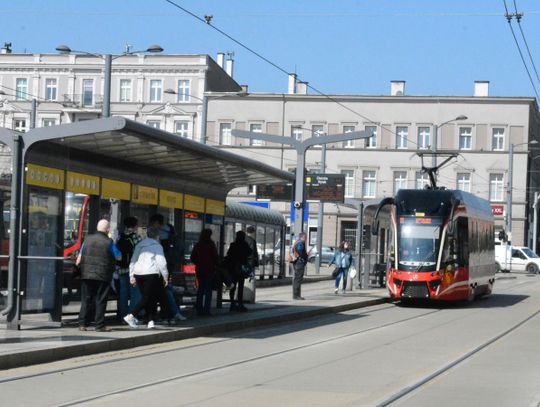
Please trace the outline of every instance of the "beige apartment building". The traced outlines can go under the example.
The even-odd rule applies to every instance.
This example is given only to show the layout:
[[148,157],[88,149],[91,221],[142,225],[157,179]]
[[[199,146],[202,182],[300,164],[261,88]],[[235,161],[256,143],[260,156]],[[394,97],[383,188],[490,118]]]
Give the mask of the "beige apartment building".
[[[498,230],[504,229],[508,188],[509,146],[514,144],[512,238],[515,244],[531,244],[534,196],[540,182],[540,145],[526,144],[540,138],[540,118],[537,101],[529,97],[489,97],[489,82],[477,80],[468,96],[407,96],[404,81],[392,81],[389,94],[385,96],[335,95],[330,97],[308,94],[308,87],[291,76],[286,93],[251,93],[233,79],[233,59],[219,53],[216,61],[206,55],[136,55],[113,56],[111,86],[111,114],[122,116],[195,140],[212,144],[283,169],[296,168],[296,153],[287,147],[232,137],[232,129],[239,129],[297,138],[367,129],[374,132],[374,138],[329,145],[326,156],[326,172],[345,174],[347,197],[365,201],[375,200],[394,194],[399,188],[422,188],[428,181],[427,175],[421,173],[421,162],[416,152],[430,152],[437,126],[438,151],[459,153],[458,157],[440,171],[438,181],[441,186],[464,189],[491,201]],[[30,127],[31,99],[37,100],[36,126],[47,126],[101,117],[104,61],[98,56],[63,54],[11,54],[0,51],[0,126],[23,131]],[[332,246],[344,238],[352,239],[356,229],[356,213],[346,206],[327,203],[324,208],[323,243]],[[307,228],[312,244],[317,236],[317,204],[310,202]],[[318,171],[321,164],[321,149],[316,147],[307,152],[306,168]],[[254,187],[232,191],[232,200],[254,201]],[[289,203],[271,203],[271,207],[279,210],[290,219]],[[468,118],[456,121],[460,115]]]

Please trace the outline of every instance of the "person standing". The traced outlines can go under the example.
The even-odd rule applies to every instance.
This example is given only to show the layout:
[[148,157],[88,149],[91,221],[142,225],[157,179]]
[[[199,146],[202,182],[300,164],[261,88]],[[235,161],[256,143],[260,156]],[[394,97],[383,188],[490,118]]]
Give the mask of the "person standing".
[[130,281],[132,285],[138,286],[141,294],[141,299],[132,312],[124,317],[124,321],[133,328],[137,328],[137,316],[142,309],[145,309],[148,319],[148,329],[153,329],[155,325],[154,320],[156,316],[157,306],[158,300],[165,313],[169,312],[167,299],[164,288],[168,283],[168,272],[165,257],[163,252],[163,248],[159,242],[159,229],[150,226],[147,230],[147,238],[141,241],[135,248],[130,264],[129,269]]
[[[246,234],[242,231],[238,231],[234,242],[230,246],[226,256],[227,257],[226,261],[229,267],[229,271],[233,282],[233,286],[230,291],[230,312],[235,311],[246,312],[247,310],[243,302],[243,297],[245,278],[248,273],[249,275],[249,258],[252,252],[249,246],[246,242]],[[238,293],[237,302],[235,299],[236,289],[238,289]]]
[[306,247],[306,233],[301,232],[297,241],[293,245],[291,249],[293,254],[293,266],[294,270],[293,283],[293,300],[304,300],[305,298],[301,296],[301,284],[302,284],[306,266],[308,261],[308,255]]
[[118,263],[119,284],[118,307],[119,317],[122,319],[133,310],[133,309],[140,299],[140,294],[138,289],[130,284],[129,270],[129,266],[136,245],[142,240],[141,236],[137,234],[138,219],[132,216],[124,218],[124,230],[121,234],[116,244],[122,255],[122,259]]
[[347,241],[342,241],[339,247],[329,265],[334,264],[338,270],[335,282],[335,288],[334,293],[338,294],[340,282],[343,277],[342,293],[345,293],[347,284],[347,280],[349,268],[354,264],[354,259],[351,252],[349,250],[349,245]]
[[192,251],[191,260],[195,265],[196,273],[198,284],[196,302],[196,310],[199,315],[211,315],[210,312],[212,296],[213,281],[216,274],[216,269],[219,262],[219,257],[215,243],[211,240],[212,231],[209,229],[205,229],[201,232],[199,240],[195,245]]
[[103,218],[97,225],[97,231],[93,234],[87,237],[76,260],[76,264],[81,266],[81,306],[79,316],[79,330],[87,332],[91,316],[92,309],[95,309],[95,331],[100,332],[108,332],[112,330],[105,326],[105,315],[109,291],[114,270],[114,260],[120,261],[122,257],[120,252],[112,240],[108,235],[110,228],[109,222]]
[[250,255],[248,257],[248,266],[250,269],[250,274],[255,276],[255,270],[259,265],[259,255],[256,240],[256,227],[249,225],[246,230],[246,236],[245,240],[249,247],[251,251]]

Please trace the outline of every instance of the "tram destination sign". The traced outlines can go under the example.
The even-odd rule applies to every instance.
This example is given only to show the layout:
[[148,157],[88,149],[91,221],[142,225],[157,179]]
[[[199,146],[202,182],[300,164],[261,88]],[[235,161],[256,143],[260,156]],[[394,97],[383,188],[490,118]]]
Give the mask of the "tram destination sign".
[[288,202],[292,201],[293,193],[293,188],[292,184],[263,184],[258,186],[257,184],[256,195],[257,200],[262,200],[283,201]]
[[344,202],[345,186],[345,176],[340,174],[308,174],[306,177],[305,187],[306,185],[306,200],[310,201],[329,202]]

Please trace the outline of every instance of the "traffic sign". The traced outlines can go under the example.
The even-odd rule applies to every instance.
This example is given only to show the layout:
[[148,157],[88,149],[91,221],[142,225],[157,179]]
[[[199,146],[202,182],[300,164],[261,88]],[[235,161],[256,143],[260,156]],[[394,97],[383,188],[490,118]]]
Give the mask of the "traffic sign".
[[344,202],[345,196],[345,175],[337,174],[308,174],[305,179],[306,193],[306,200],[310,201],[329,202]]

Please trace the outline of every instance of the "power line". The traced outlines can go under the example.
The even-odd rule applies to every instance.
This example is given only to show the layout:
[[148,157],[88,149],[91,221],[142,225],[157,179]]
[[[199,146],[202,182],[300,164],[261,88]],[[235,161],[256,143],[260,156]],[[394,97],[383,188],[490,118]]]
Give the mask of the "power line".
[[535,85],[524,57],[520,46],[514,31],[512,24],[512,19],[515,15],[516,19],[518,14],[510,13],[509,14],[507,5],[506,0],[503,0],[504,6],[506,11],[505,16],[507,20],[513,37],[519,53],[523,64],[535,93],[538,101],[540,98]]
[[540,83],[540,77],[539,75],[533,58],[525,35],[521,24],[521,18],[523,17],[523,13],[518,13],[517,8],[516,0],[513,0],[515,11],[516,20],[522,36],[523,41],[526,47],[527,52],[537,78],[539,85]]

